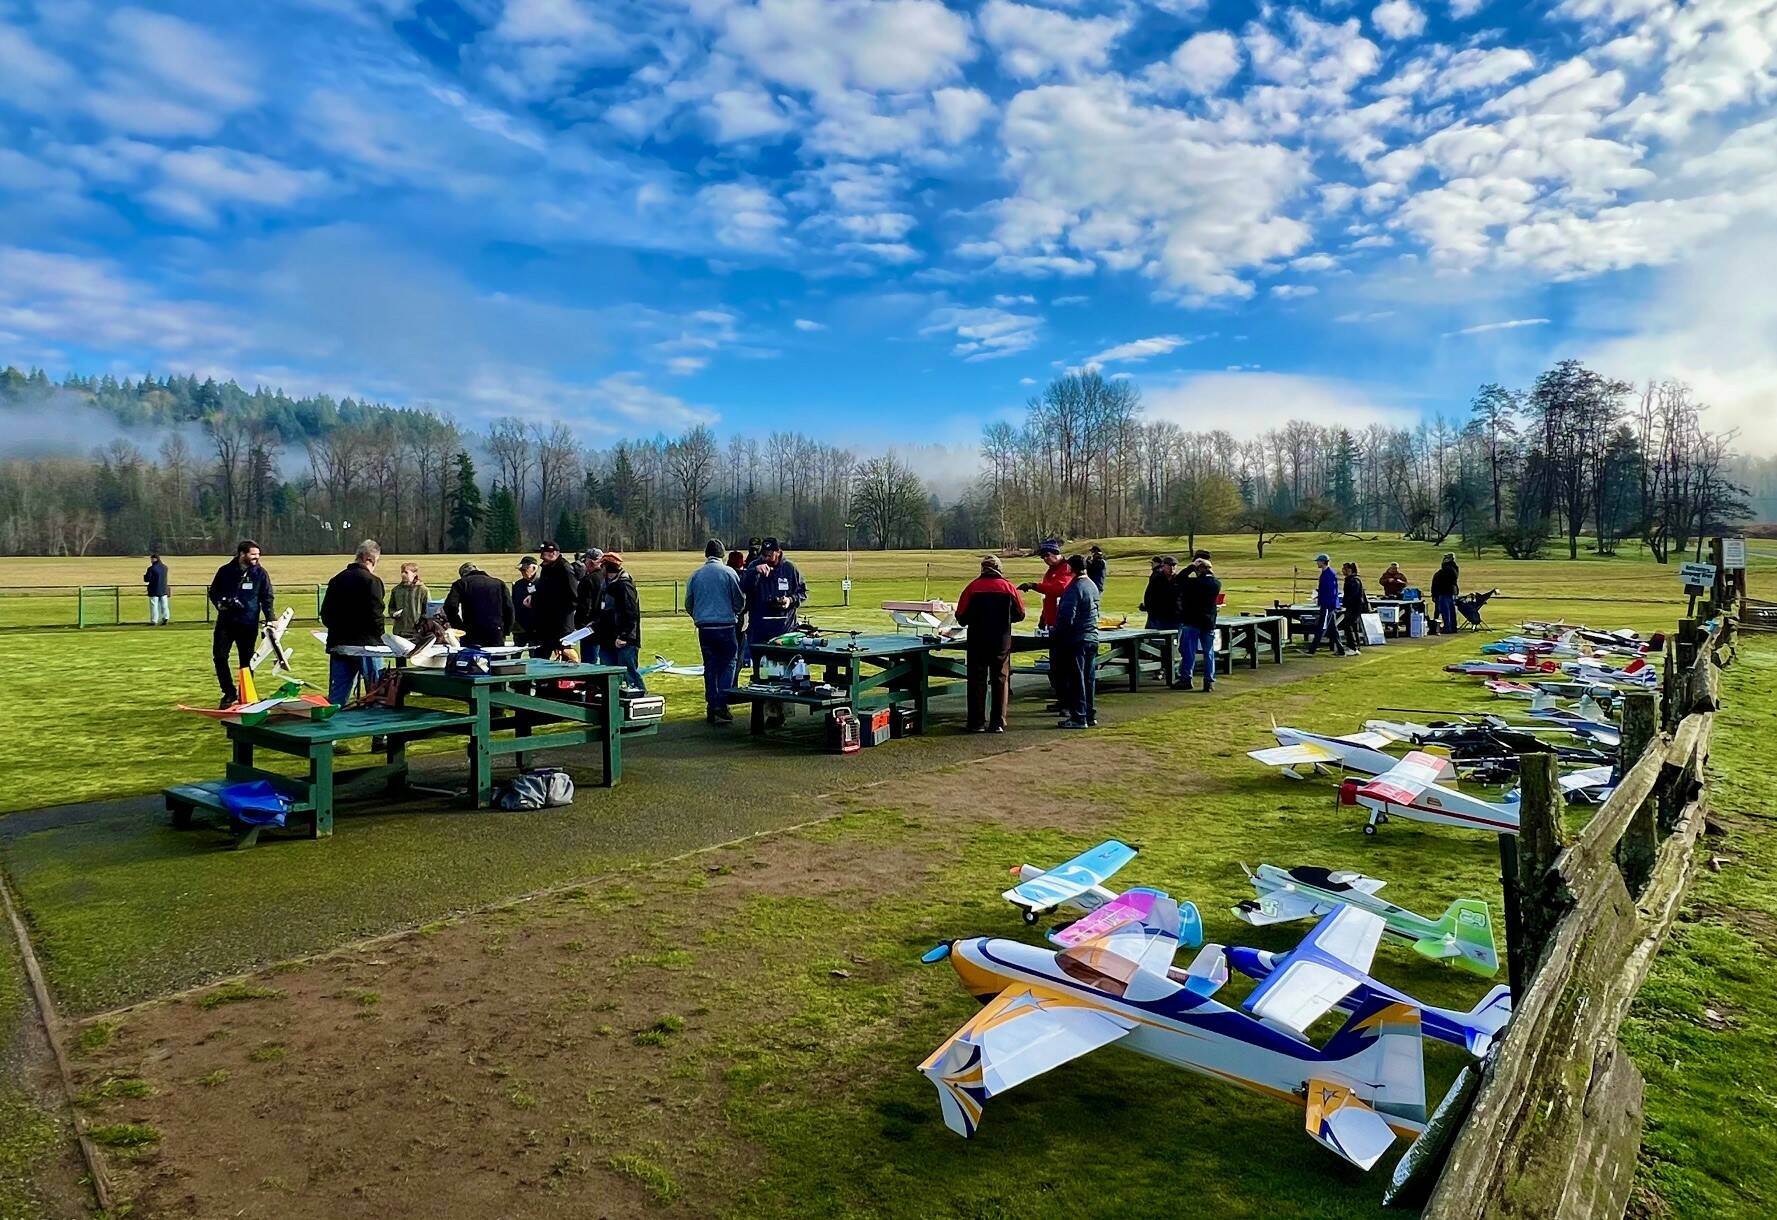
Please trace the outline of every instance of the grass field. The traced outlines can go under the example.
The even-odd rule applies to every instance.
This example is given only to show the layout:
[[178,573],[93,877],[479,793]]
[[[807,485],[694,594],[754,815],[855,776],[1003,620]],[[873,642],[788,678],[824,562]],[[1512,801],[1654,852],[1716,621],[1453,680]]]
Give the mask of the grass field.
[[[1306,1141],[1299,1112],[1122,1054],[1095,1055],[993,1101],[977,1141],[951,1137],[915,1064],[974,1008],[948,969],[916,966],[918,952],[951,935],[1028,935],[998,896],[1008,865],[1053,862],[1112,833],[1144,849],[1123,880],[1160,884],[1200,905],[1209,939],[1287,946],[1304,928],[1247,930],[1227,910],[1245,892],[1239,862],[1357,866],[1391,881],[1390,897],[1418,909],[1472,893],[1499,902],[1492,840],[1399,823],[1368,840],[1325,785],[1293,784],[1259,772],[1243,758],[1276,719],[1347,728],[1380,705],[1459,707],[1476,689],[1438,670],[1476,645],[1467,637],[1375,648],[1348,662],[1321,657],[1229,676],[1212,699],[1168,692],[1105,695],[1100,734],[1051,734],[1034,698],[1015,701],[1014,732],[994,743],[956,733],[953,712],[930,735],[845,760],[811,752],[806,735],[761,743],[679,722],[630,751],[624,786],[539,815],[467,814],[434,802],[346,810],[332,841],[275,843],[238,855],[165,827],[147,802],[60,816],[0,817],[0,855],[28,912],[38,950],[66,1012],[91,1015],[248,970],[244,981],[92,1020],[75,1041],[89,1118],[114,1141],[108,1156],[136,1215],[386,1215],[423,1189],[442,1215],[636,1214],[1002,1216],[1105,1209],[1148,1215],[1180,1207],[1268,1217],[1377,1215],[1382,1178],[1351,1173]],[[1772,1197],[1766,1136],[1764,1170],[1733,1180],[1731,1084],[1777,1068],[1770,1001],[1750,955],[1770,952],[1770,889],[1732,884],[1737,869],[1768,872],[1771,857],[1749,851],[1709,884],[1649,987],[1632,1036],[1650,1081],[1646,1198],[1681,1215],[1752,1215]],[[174,628],[0,633],[0,704],[18,729],[2,758],[5,810],[154,789],[220,771],[216,726],[165,710],[175,699],[208,695],[207,632]],[[1528,563],[1466,560],[1465,587],[1502,586],[1491,620],[1557,615],[1648,628],[1668,626],[1683,607],[1670,571],[1626,558]],[[1428,548],[1308,538],[1277,544],[1260,564],[1246,539],[1212,540],[1234,609],[1268,604],[1321,547],[1358,559],[1371,579],[1392,556],[1424,584],[1436,555]],[[880,625],[876,601],[926,591],[925,554],[854,557],[853,610],[814,614],[823,625]],[[1734,712],[1716,761],[1751,757],[1777,698],[1766,693],[1777,652],[1747,650],[1758,663],[1729,673]],[[1432,1002],[1473,1004],[1480,982],[1385,948],[1377,973]],[[1114,544],[1109,606],[1132,611],[1154,542]],[[931,593],[950,597],[976,569],[971,555],[935,557]],[[645,647],[690,659],[689,627],[650,617]],[[638,576],[688,572],[693,557],[638,557]],[[843,574],[844,556],[798,556],[812,582]],[[501,898],[574,882],[573,889],[503,910],[473,912]],[[274,1158],[217,1156],[249,1127]],[[697,712],[693,683],[666,681],[677,719]],[[304,956],[402,927],[417,931],[311,961]],[[1461,1060],[1439,1046],[1428,1061],[1438,1091]],[[1769,1116],[1767,1095],[1734,1099],[1752,1122]],[[1762,788],[1724,786],[1735,805],[1758,809]],[[0,1030],[11,1006],[0,960]],[[777,830],[692,857],[680,853]]]

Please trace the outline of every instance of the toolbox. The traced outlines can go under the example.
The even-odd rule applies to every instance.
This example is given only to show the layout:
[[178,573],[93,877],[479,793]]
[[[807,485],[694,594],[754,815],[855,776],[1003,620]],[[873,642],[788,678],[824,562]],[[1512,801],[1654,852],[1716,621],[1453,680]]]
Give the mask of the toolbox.
[[877,746],[890,740],[892,715],[889,708],[863,711],[859,716],[861,742],[865,746]]
[[666,704],[664,696],[636,692],[620,694],[619,699],[624,721],[628,723],[651,723],[660,721],[664,716]]

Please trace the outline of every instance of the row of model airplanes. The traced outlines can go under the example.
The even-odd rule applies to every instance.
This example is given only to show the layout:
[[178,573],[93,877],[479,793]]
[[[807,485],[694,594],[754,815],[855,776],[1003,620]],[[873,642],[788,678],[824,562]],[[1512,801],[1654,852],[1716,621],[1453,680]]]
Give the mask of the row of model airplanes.
[[[1353,1165],[1369,1170],[1400,1136],[1417,1142],[1429,1127],[1423,1059],[1425,1038],[1452,1044],[1478,1059],[1486,1054],[1512,1015],[1510,988],[1496,985],[1467,1012],[1425,1004],[1369,974],[1383,940],[1487,978],[1500,968],[1488,906],[1480,899],[1458,899],[1434,920],[1379,898],[1384,882],[1360,873],[1264,864],[1246,872],[1255,894],[1232,911],[1254,927],[1314,918],[1314,928],[1287,953],[1205,943],[1198,908],[1147,886],[1116,893],[1103,883],[1136,856],[1135,849],[1113,839],[1049,870],[1023,865],[1006,897],[1031,925],[1058,910],[1076,918],[1048,932],[1049,947],[994,936],[953,940],[925,954],[926,962],[948,961],[983,1008],[925,1059],[919,1069],[935,1084],[946,1125],[965,1137],[974,1135],[989,1098],[1104,1045],[1116,1045],[1303,1108],[1308,1135]],[[1521,670],[1519,682],[1494,694],[1532,700],[1525,716],[1469,715],[1431,724],[1370,720],[1362,733],[1336,737],[1277,726],[1278,747],[1252,754],[1298,778],[1336,767],[1368,779],[1342,781],[1341,802],[1369,808],[1366,834],[1391,817],[1515,834],[1518,795],[1487,802],[1454,787],[1458,778],[1492,782],[1511,774],[1523,753],[1551,750],[1569,767],[1561,786],[1571,800],[1603,800],[1611,786],[1620,733],[1607,710],[1621,691],[1638,687],[1659,639],[1553,623],[1525,623],[1522,634],[1489,646],[1490,666],[1569,656],[1584,668]],[[1310,1026],[1335,1009],[1346,1019],[1323,1043],[1310,1040]],[[1257,984],[1238,1002],[1216,998],[1235,971]],[[1173,964],[1179,946],[1200,947],[1187,967]],[[1403,758],[1385,752],[1402,741],[1415,747]]]

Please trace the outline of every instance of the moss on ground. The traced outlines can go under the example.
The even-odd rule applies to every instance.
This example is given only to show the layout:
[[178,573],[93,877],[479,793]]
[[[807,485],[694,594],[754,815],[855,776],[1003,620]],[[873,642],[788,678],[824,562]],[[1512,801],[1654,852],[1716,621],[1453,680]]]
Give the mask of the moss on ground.
[[63,1152],[64,1128],[59,1120],[43,1110],[18,1087],[14,1074],[17,1065],[12,1051],[25,1022],[35,1020],[9,926],[0,930],[0,1220],[28,1220],[42,1214],[43,1201],[36,1185],[42,1164]]

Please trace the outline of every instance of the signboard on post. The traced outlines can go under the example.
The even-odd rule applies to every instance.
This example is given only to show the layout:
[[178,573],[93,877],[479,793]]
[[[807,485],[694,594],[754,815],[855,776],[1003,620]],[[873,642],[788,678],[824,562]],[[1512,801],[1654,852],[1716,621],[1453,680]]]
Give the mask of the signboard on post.
[[1703,563],[1683,563],[1680,568],[1681,582],[1687,590],[1704,590],[1713,586],[1716,573],[1715,565]]
[[1721,540],[1721,566],[1728,571],[1744,570],[1746,566],[1746,545],[1744,537],[1728,537]]

